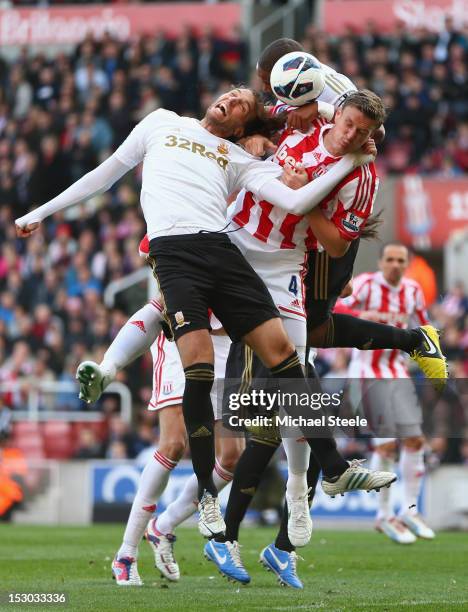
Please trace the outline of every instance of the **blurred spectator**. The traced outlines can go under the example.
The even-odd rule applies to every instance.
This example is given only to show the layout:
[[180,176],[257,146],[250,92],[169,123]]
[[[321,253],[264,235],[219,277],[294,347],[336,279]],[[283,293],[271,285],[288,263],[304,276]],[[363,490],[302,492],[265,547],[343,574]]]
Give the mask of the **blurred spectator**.
[[79,432],[79,436],[76,450],[74,456],[75,459],[94,459],[101,458],[104,456],[102,452],[102,445],[97,438],[95,432],[90,428],[82,428]]
[[114,459],[129,458],[135,458],[141,448],[137,434],[133,433],[129,424],[124,422],[120,416],[115,415],[110,418],[109,425],[109,433],[104,452],[106,458]]
[[128,448],[126,444],[121,439],[117,439],[110,442],[107,449],[106,456],[107,459],[118,460],[124,460],[130,458],[128,452]]
[[443,313],[449,317],[457,319],[464,317],[468,312],[468,298],[466,294],[462,283],[458,282],[445,296],[442,300],[440,306]]
[[426,306],[429,307],[437,300],[437,285],[435,273],[426,260],[420,255],[411,253],[410,262],[405,274],[406,277],[414,280],[421,286],[424,296]]
[[27,464],[23,453],[11,443],[12,426],[11,425],[11,415],[9,410],[3,406],[3,402],[0,399],[0,521],[7,521],[11,520],[13,511],[20,505],[24,498],[25,482],[25,478],[27,474]]
[[373,22],[366,23],[363,34],[350,33],[339,38],[334,38],[312,27],[307,29],[303,44],[307,51],[314,53],[323,63],[328,63],[354,80],[358,87],[368,87],[382,96],[391,113],[386,125],[386,138],[379,151],[378,162],[382,169],[392,173],[411,172],[421,172],[444,176],[455,176],[466,170],[467,131],[465,125],[468,115],[468,89],[467,64],[468,40],[465,33],[456,29],[452,19],[448,17],[445,23],[445,29],[437,36],[428,30],[406,31],[402,25],[398,26],[393,34],[380,34]]

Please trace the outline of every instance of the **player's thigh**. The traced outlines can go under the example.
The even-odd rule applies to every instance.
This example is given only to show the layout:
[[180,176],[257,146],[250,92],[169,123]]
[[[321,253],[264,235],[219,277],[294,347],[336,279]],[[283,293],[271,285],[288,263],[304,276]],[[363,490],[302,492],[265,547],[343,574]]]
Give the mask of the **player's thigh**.
[[266,367],[272,368],[278,365],[292,354],[294,350],[294,346],[287,334],[282,321],[279,317],[267,321],[258,326],[250,332],[245,335],[243,339],[246,344],[250,346]]
[[177,339],[177,346],[182,364],[184,369],[192,365],[199,363],[210,364],[214,364],[214,353],[212,339],[207,329],[198,329],[184,334]]
[[[226,367],[226,374],[223,398],[223,423],[232,431],[232,435],[243,436],[242,431],[237,428],[229,427],[230,418],[234,415],[242,419],[251,419],[261,415],[270,417],[276,413],[278,406],[270,407],[257,402],[251,404],[239,401],[240,396],[249,393],[254,390],[259,391],[268,391],[273,384],[272,391],[276,391],[269,369],[262,363],[249,346],[241,342],[231,344]],[[246,426],[244,430],[250,433],[254,431],[257,437],[268,440],[268,444],[273,443],[279,445],[278,432],[276,427],[254,427]],[[235,444],[234,452],[242,442],[238,439]]]

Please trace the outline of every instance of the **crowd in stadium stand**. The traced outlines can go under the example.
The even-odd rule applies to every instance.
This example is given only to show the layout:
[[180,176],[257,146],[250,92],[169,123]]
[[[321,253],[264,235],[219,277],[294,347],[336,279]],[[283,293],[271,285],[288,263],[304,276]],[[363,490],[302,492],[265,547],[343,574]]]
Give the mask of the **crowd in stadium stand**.
[[356,34],[350,29],[346,35],[334,39],[312,26],[307,30],[303,44],[306,50],[316,55],[323,62],[331,65],[351,78],[359,88],[366,87],[380,94],[391,113],[385,125],[387,136],[379,156],[380,169],[390,173],[413,172],[449,177],[457,176],[468,170],[468,29],[457,30],[452,20],[447,18],[444,30],[439,34],[423,29],[407,31],[400,25],[392,35],[382,35],[374,22],[367,22],[364,33]]
[[[15,409],[24,405],[28,387],[36,380],[73,381],[78,363],[86,357],[98,360],[129,314],[146,302],[146,288],[142,285],[123,297],[111,311],[103,305],[103,289],[111,282],[146,265],[138,255],[138,243],[146,230],[138,206],[138,171],[131,173],[107,193],[83,205],[50,218],[35,235],[27,240],[16,239],[13,220],[37,205],[47,201],[108,156],[139,120],[160,106],[197,117],[217,94],[234,82],[249,81],[246,43],[240,36],[226,42],[207,32],[196,38],[188,31],[174,41],[161,34],[125,44],[106,37],[100,43],[88,38],[69,55],[61,53],[50,59],[40,53],[31,55],[25,48],[13,62],[0,59],[0,382],[22,381],[21,389],[5,394],[4,403]],[[381,95],[392,112],[386,124],[387,137],[378,156],[381,172],[396,173],[406,170],[453,177],[468,170],[468,104],[467,63],[468,35],[451,29],[450,22],[442,35],[399,30],[389,37],[381,36],[370,24],[364,35],[350,33],[337,41],[310,27],[303,42],[306,49],[352,78],[359,87],[369,87]],[[128,432],[116,416],[116,398],[108,397],[100,406],[110,417],[112,433],[104,449],[89,431],[78,441],[77,456],[103,455],[114,457],[135,456],[153,437],[144,409],[151,395],[152,364],[148,355],[120,376],[130,385],[141,422],[137,433]],[[445,330],[444,343],[455,376],[468,376],[468,299],[465,288],[456,286],[431,308],[434,319]],[[53,406],[68,410],[87,409],[73,394],[63,393],[53,400],[44,396],[40,408]],[[323,357],[325,371],[344,370],[348,355],[336,350],[331,361]]]

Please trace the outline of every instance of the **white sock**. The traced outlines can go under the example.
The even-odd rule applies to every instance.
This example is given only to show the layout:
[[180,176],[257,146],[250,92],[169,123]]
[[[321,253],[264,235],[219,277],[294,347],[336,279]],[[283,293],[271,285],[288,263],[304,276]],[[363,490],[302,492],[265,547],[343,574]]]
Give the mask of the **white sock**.
[[[177,498],[173,501],[157,519],[156,523],[156,527],[159,532],[163,534],[173,533],[176,527],[188,518],[194,514],[198,507],[198,482],[196,476],[192,475]],[[213,481],[219,493],[233,478],[233,474],[224,469],[216,460],[215,468],[213,472]]]
[[122,544],[117,554],[118,558],[125,557],[132,557],[136,558],[138,553],[138,546],[148,523],[156,509],[156,502],[159,498],[166,487],[171,471],[178,464],[156,451],[152,459],[145,467],[142,473],[135,498],[130,513],[124,535]]
[[[377,495],[378,507],[377,516],[377,520],[384,519],[388,519],[392,517],[393,513],[390,502],[390,489],[384,486]],[[370,469],[373,471],[383,471],[392,472],[394,469],[394,462],[393,458],[383,456],[376,451],[374,451],[370,463]]]
[[417,508],[418,498],[421,490],[423,477],[425,472],[424,461],[424,452],[422,448],[414,451],[403,446],[401,451],[399,465],[401,475],[402,487],[402,503],[399,515],[406,514],[417,514],[418,510]]
[[304,496],[307,492],[308,488],[307,483],[307,472],[310,456],[310,448],[308,444],[304,442],[299,442],[294,438],[283,438],[283,445],[287,457],[288,469],[288,477],[286,489],[287,495],[295,499]]
[[122,369],[149,349],[156,339],[161,331],[160,323],[162,319],[162,315],[155,301],[151,301],[131,316],[127,322],[121,329],[107,350],[100,365],[103,370],[112,374]]

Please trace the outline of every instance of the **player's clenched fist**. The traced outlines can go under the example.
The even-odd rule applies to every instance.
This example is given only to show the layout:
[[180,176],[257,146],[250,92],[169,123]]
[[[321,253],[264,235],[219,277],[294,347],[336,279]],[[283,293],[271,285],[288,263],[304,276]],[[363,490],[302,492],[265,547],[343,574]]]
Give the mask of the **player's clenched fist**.
[[375,140],[371,138],[369,138],[364,144],[361,149],[364,153],[371,155],[375,157],[377,154],[377,150],[375,142]]
[[296,129],[305,132],[309,129],[311,124],[318,116],[318,110],[316,102],[311,104],[307,104],[288,113],[287,120],[287,124],[289,128]]
[[26,238],[28,237],[38,229],[40,225],[40,222],[34,222],[26,225],[22,227],[16,223],[15,225],[16,231],[17,236],[21,238]]
[[283,167],[283,173],[280,178],[282,182],[292,189],[298,189],[304,186],[309,182],[308,175],[306,171],[301,164],[297,164],[294,166],[286,162]]

